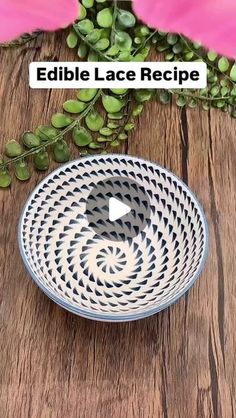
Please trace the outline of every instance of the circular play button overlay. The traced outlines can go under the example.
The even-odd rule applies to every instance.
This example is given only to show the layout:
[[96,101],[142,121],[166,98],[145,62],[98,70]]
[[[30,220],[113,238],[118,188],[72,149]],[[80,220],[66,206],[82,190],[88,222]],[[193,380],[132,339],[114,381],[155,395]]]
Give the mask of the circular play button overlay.
[[89,227],[93,228],[94,232],[101,237],[113,241],[123,241],[136,237],[150,222],[150,217],[151,213],[150,202],[148,195],[144,187],[137,182],[125,176],[117,176],[115,177],[110,177],[106,179],[98,181],[92,190],[87,199],[85,215],[87,216]]
[[110,321],[125,321],[139,319],[157,312],[173,303],[190,288],[202,270],[206,257],[208,245],[207,225],[202,209],[194,195],[184,183],[172,173],[152,162],[127,155],[95,155],[70,162],[54,171],[35,188],[24,207],[19,226],[19,244],[22,257],[27,268],[36,283],[50,298],[69,311],[91,319]]

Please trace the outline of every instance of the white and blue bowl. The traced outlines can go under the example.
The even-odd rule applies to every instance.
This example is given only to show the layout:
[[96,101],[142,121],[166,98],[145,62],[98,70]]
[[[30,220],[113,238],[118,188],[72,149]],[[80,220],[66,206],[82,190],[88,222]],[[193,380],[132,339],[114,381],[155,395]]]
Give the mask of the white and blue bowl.
[[[182,181],[169,171],[151,162],[138,158],[125,155],[102,155],[88,157],[71,162],[55,170],[38,185],[29,198],[23,210],[19,225],[19,244],[22,257],[28,271],[36,283],[48,297],[69,311],[90,319],[114,322],[136,320],[155,314],[178,300],[194,283],[202,271],[208,251],[208,232],[206,220],[201,207],[192,192]],[[85,215],[86,209],[86,200],[97,181],[106,179],[113,176],[124,176],[124,172],[126,178],[137,181],[147,192],[152,210],[149,223],[142,232],[128,240],[112,241],[98,235],[89,225]]]

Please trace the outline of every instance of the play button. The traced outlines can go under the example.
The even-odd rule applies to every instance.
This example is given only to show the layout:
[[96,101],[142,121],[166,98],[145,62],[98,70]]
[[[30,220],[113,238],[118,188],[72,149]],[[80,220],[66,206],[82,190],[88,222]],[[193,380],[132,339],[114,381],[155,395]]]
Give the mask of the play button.
[[126,215],[131,211],[131,207],[123,203],[119,200],[113,197],[109,199],[109,219],[112,223],[113,222],[121,218]]
[[113,241],[123,241],[133,238],[143,231],[150,222],[150,202],[144,187],[137,182],[125,176],[119,176],[115,177],[109,177],[99,181],[94,185],[87,199],[85,216],[86,215],[89,227],[100,237]]

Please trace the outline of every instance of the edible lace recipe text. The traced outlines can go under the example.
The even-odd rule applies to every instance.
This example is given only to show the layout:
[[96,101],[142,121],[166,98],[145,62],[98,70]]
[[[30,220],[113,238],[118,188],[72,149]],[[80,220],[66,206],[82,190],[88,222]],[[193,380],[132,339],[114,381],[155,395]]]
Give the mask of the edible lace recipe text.
[[84,87],[111,88],[178,88],[205,88],[207,83],[206,64],[202,62],[133,62],[117,62],[111,63],[103,62],[99,63],[87,62],[78,63],[72,62],[31,62],[29,69],[29,75],[30,87],[35,88],[80,88]]

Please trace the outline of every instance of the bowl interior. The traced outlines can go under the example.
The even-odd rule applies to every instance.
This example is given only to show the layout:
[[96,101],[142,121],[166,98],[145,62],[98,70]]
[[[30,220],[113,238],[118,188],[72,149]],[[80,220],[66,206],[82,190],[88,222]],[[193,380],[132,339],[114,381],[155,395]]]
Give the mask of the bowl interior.
[[[22,214],[19,230],[19,238],[22,256],[27,267],[33,278],[49,297],[67,309],[87,317],[109,320],[123,320],[140,318],[162,309],[178,299],[191,285],[199,274],[205,260],[207,248],[207,228],[204,215],[195,197],[183,182],[166,170],[150,162],[130,156],[92,156],[72,162],[56,170],[40,183],[28,200]],[[144,187],[149,199],[151,209],[150,220],[143,231],[135,237],[122,241],[112,241],[100,236],[90,227],[86,214],[86,200],[97,181],[114,176],[124,176],[135,181]]]

